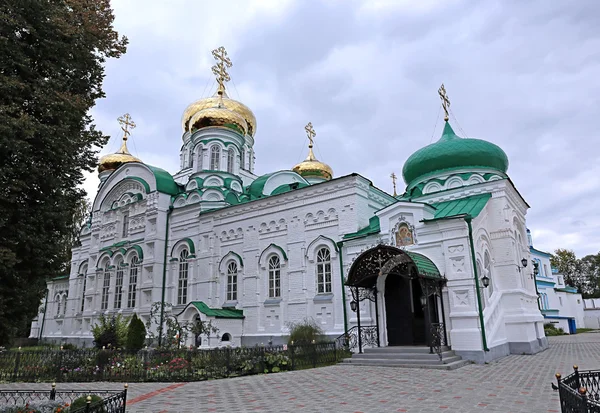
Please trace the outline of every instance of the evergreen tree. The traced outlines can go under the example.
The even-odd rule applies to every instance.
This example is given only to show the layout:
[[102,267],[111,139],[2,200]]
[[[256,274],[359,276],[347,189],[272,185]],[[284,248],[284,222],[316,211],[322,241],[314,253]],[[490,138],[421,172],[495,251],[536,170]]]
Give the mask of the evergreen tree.
[[143,322],[139,319],[135,313],[134,314],[128,327],[126,345],[127,350],[136,352],[143,348],[146,338],[146,329]]
[[4,0],[0,5],[0,346],[16,335],[26,333],[30,321],[35,315],[45,291],[45,279],[68,271],[69,252],[63,241],[73,234],[73,218],[85,193],[80,187],[84,170],[91,171],[97,163],[94,148],[105,144],[107,137],[94,128],[89,112],[96,100],[103,97],[102,82],[104,75],[103,63],[108,58],[117,58],[126,50],[127,38],[121,38],[113,28],[114,17],[108,0]]

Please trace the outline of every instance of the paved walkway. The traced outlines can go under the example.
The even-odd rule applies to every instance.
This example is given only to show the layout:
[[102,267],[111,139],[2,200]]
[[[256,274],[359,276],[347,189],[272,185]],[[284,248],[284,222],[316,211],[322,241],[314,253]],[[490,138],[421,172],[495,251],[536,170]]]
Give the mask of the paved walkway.
[[[469,365],[454,371],[444,371],[339,365],[317,369],[203,382],[183,383],[131,383],[129,389],[128,412],[309,412],[375,413],[396,412],[466,412],[525,412],[529,413],[559,412],[558,394],[552,391],[550,386],[556,372],[567,374],[572,372],[572,365],[577,364],[583,369],[600,369],[600,333],[583,334],[550,338],[550,349],[534,356],[513,355],[487,365]],[[75,384],[62,383],[57,386],[64,389],[76,388],[121,389],[123,385],[116,383],[97,383]],[[47,384],[0,384],[0,388],[48,388]]]

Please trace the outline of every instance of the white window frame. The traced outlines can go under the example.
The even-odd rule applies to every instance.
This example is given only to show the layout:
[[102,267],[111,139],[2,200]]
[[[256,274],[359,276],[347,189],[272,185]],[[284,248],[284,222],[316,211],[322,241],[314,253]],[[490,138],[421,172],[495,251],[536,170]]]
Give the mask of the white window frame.
[[215,144],[211,146],[210,153],[210,170],[215,170],[215,171],[220,169],[220,164],[221,150],[220,146]]
[[316,268],[317,290],[317,294],[332,294],[332,272],[331,253],[328,247],[322,247],[317,250],[316,259]]
[[228,263],[227,268],[227,280],[226,301],[237,301],[238,293],[238,278],[239,268],[237,263],[233,260]]
[[233,148],[230,148],[227,153],[228,162],[227,163],[227,172],[232,174],[235,172],[234,171],[235,152]]
[[281,261],[278,255],[274,254],[269,257],[268,262],[268,298],[281,298]]
[[122,261],[116,263],[115,291],[114,298],[114,304],[113,309],[122,309],[122,304],[123,286],[124,280],[125,268]]
[[129,269],[129,278],[128,289],[127,304],[127,308],[134,308],[136,304],[137,283],[139,274],[140,264],[138,256],[136,255],[131,257]]
[[103,275],[103,282],[101,298],[101,310],[107,310],[108,308],[109,299],[110,281],[110,266],[108,262],[104,268]]
[[178,270],[178,278],[177,301],[177,305],[183,305],[187,303],[188,289],[189,265],[188,256],[189,258],[189,251],[185,248],[180,251],[179,257]]

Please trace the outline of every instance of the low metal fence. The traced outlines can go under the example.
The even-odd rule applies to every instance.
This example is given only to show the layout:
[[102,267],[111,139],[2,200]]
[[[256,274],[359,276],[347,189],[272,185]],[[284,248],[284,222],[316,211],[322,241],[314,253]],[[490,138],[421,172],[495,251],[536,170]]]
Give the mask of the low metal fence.
[[573,373],[566,377],[562,378],[561,374],[556,374],[558,386],[552,386],[559,392],[561,408],[562,413],[600,413],[600,370],[592,370],[580,371],[576,364]]
[[144,350],[134,353],[118,350],[102,349],[24,351],[8,351],[0,353],[0,381],[17,382],[47,381],[66,382],[114,381],[127,382],[161,382],[194,381],[317,367],[336,363],[342,359],[344,355],[334,342],[301,345],[258,347],[223,348],[206,350],[190,349],[168,350]]
[[126,408],[127,392],[127,384],[123,391],[105,390],[57,390],[55,384],[54,383],[49,391],[33,390],[0,390],[0,413],[7,411],[13,412],[17,408],[24,408],[24,411],[56,411],[67,410],[71,413],[124,413]]

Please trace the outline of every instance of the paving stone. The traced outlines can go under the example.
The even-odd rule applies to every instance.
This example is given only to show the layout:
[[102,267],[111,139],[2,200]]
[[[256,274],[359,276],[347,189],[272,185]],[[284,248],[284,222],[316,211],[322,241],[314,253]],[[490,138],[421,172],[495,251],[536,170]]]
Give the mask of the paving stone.
[[[566,375],[571,373],[573,364],[579,365],[580,369],[600,369],[600,333],[588,333],[572,336],[550,337],[550,349],[536,355],[512,355],[484,366],[473,364],[451,371],[365,366],[346,364],[307,370],[192,383],[133,383],[129,385],[127,412],[252,412],[273,413],[278,412],[321,413],[327,412],[354,413],[358,412],[369,413],[404,412],[416,413],[449,412],[492,412],[517,413],[560,412],[558,393],[552,391],[551,387],[556,371]],[[123,389],[122,383],[58,383],[57,389]],[[0,389],[22,388],[33,389],[49,389],[49,384],[35,383],[0,384]]]

